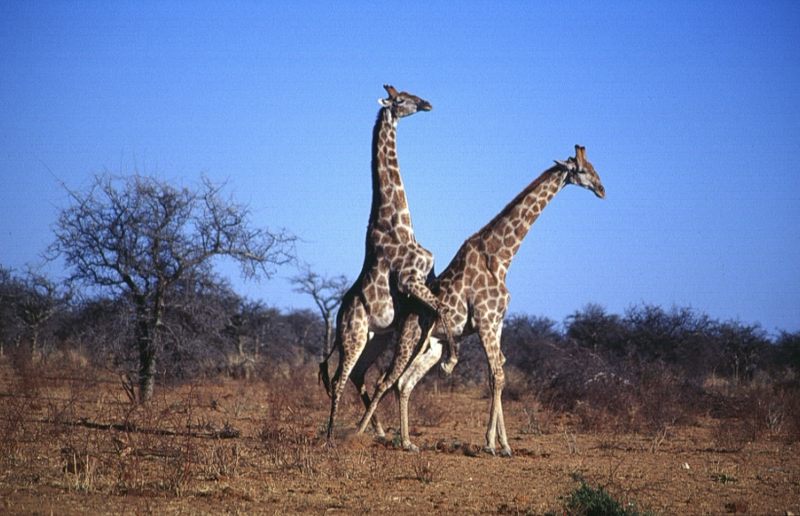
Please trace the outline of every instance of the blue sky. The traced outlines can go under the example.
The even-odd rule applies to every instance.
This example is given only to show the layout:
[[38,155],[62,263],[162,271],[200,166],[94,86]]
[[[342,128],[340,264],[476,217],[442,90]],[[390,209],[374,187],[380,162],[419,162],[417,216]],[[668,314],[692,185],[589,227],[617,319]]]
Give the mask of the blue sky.
[[[608,191],[606,201],[571,186],[555,197],[527,237],[510,270],[511,312],[545,315],[559,321],[591,301],[619,313],[634,303],[690,306],[719,318],[761,323],[768,331],[800,329],[800,172],[796,165],[800,138],[800,2],[284,2],[7,2],[0,7],[0,265],[19,269],[35,263],[52,238],[52,223],[68,200],[58,181],[80,190],[96,172],[147,173],[191,187],[204,175],[229,182],[229,193],[252,208],[255,225],[287,228],[299,236],[298,256],[323,274],[358,275],[370,202],[370,137],[384,82],[428,99],[435,109],[401,121],[398,133],[399,158],[418,240],[435,254],[441,271],[465,239],[484,224],[555,159],[568,158],[577,142],[585,146]],[[220,265],[241,293],[284,309],[314,306],[286,281],[296,272],[286,267],[273,280],[244,284],[231,266]],[[56,278],[64,274],[56,263],[45,269]]]

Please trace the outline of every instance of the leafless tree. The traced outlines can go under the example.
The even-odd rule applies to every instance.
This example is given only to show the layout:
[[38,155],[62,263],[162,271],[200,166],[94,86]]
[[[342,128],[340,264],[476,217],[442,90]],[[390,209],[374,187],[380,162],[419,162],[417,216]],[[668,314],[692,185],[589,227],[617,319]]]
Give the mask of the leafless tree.
[[269,336],[276,319],[280,318],[280,312],[276,309],[267,307],[263,302],[241,299],[235,312],[229,318],[226,332],[234,341],[237,354],[242,357],[248,354],[257,359],[261,351],[262,346],[266,345]]
[[21,279],[22,289],[15,304],[17,313],[25,328],[30,343],[32,356],[40,351],[40,334],[43,327],[56,313],[67,305],[71,294],[62,288],[42,274],[29,269]]
[[15,308],[15,301],[21,290],[21,286],[19,280],[13,276],[12,271],[4,267],[0,266],[0,356],[4,355],[6,341],[14,339],[15,336],[19,334],[17,327],[20,325]]
[[119,177],[105,173],[96,176],[86,193],[67,190],[73,204],[61,212],[55,227],[55,240],[49,249],[50,258],[62,256],[70,270],[70,280],[89,286],[129,296],[135,311],[134,337],[139,357],[139,401],[144,402],[152,396],[155,379],[155,353],[163,325],[163,318],[174,289],[183,278],[208,270],[214,257],[227,256],[239,262],[244,277],[273,276],[277,266],[293,260],[295,237],[283,230],[275,231],[251,228],[248,208],[222,196],[223,185],[215,185],[206,178],[196,189],[178,188],[158,179],[138,175]]
[[69,302],[70,296],[68,289],[62,288],[42,274],[29,267],[22,276],[15,275],[11,270],[0,267],[0,356],[3,351],[3,341],[12,334],[14,341],[18,343],[24,339],[29,343],[32,356],[40,352],[42,332],[56,313],[65,308]]
[[307,294],[311,296],[318,308],[323,320],[325,328],[324,345],[322,352],[322,357],[327,356],[332,346],[334,317],[349,284],[347,278],[343,275],[331,277],[326,277],[315,272],[308,265],[304,265],[296,276],[291,279],[297,292]]

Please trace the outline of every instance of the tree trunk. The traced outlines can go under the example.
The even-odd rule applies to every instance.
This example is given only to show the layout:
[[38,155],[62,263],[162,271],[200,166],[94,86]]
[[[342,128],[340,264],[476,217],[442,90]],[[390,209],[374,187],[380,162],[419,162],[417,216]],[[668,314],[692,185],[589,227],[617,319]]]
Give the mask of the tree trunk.
[[155,381],[156,343],[157,324],[159,320],[156,307],[152,310],[148,310],[147,300],[139,297],[136,301],[136,313],[135,338],[139,355],[139,403],[145,403],[150,400],[153,394]]
[[31,357],[33,360],[37,359],[39,339],[38,338],[38,327],[33,327],[31,335]]
[[160,279],[157,283],[151,309],[148,309],[146,298],[140,301],[137,311],[136,339],[138,344],[140,361],[139,368],[140,403],[144,403],[150,400],[153,394],[155,381],[156,343],[162,323],[162,316],[164,312],[164,294],[165,286]]
[[139,403],[146,403],[152,396],[154,388],[155,376],[155,352],[151,329],[146,317],[140,316],[136,324],[136,338],[139,354]]
[[245,353],[244,348],[244,341],[245,343],[244,335],[241,334],[237,328],[236,333],[237,349],[239,357],[244,357]]

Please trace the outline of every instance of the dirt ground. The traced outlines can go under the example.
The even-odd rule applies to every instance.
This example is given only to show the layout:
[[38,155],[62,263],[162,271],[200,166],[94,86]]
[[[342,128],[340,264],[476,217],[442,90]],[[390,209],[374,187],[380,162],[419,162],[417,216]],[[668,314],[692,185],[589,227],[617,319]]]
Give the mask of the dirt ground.
[[[412,438],[423,451],[414,455],[371,436],[354,436],[352,430],[361,411],[353,389],[341,414],[336,447],[326,446],[323,435],[329,404],[311,369],[267,381],[215,380],[176,387],[161,386],[152,404],[143,408],[131,403],[117,376],[90,370],[18,372],[0,358],[0,512],[12,514],[138,513],[354,514],[367,513],[419,514],[432,513],[564,514],[564,499],[583,482],[606,490],[619,500],[655,514],[800,514],[800,446],[775,434],[750,442],[724,433],[725,425],[711,418],[653,435],[627,435],[576,431],[568,415],[547,413],[531,399],[503,402],[514,457],[492,457],[481,452],[489,403],[480,390],[461,388],[441,393],[433,381],[413,394],[411,407]],[[395,403],[390,396],[380,409],[391,438],[397,423]]]

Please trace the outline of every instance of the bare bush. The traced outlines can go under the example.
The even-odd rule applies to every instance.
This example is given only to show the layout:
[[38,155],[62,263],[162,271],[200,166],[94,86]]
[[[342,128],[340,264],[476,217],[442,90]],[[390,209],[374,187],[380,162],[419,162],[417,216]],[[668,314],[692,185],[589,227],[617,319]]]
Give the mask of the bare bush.
[[412,462],[413,478],[414,478],[423,483],[429,484],[434,482],[440,474],[440,464],[434,461],[431,461],[430,457],[422,454],[417,454]]
[[787,395],[785,408],[786,412],[784,418],[784,428],[786,437],[789,443],[794,443],[800,441],[800,389],[792,389]]
[[519,432],[523,434],[542,435],[551,433],[553,425],[553,413],[545,408],[531,396],[523,398],[522,409],[522,414],[524,415],[523,424]]
[[732,419],[718,420],[712,430],[711,437],[714,445],[717,450],[727,452],[735,452],[741,450],[751,439],[752,435],[751,430],[746,422],[736,419]]
[[422,425],[431,427],[440,425],[445,419],[447,415],[442,398],[436,395],[430,387],[426,386],[425,388],[415,391],[415,398],[414,402],[415,418]]
[[314,453],[314,443],[312,437],[290,425],[285,425],[272,420],[265,419],[258,435],[263,450],[273,466],[280,469],[295,469],[305,473],[317,473],[319,466],[319,456]]

